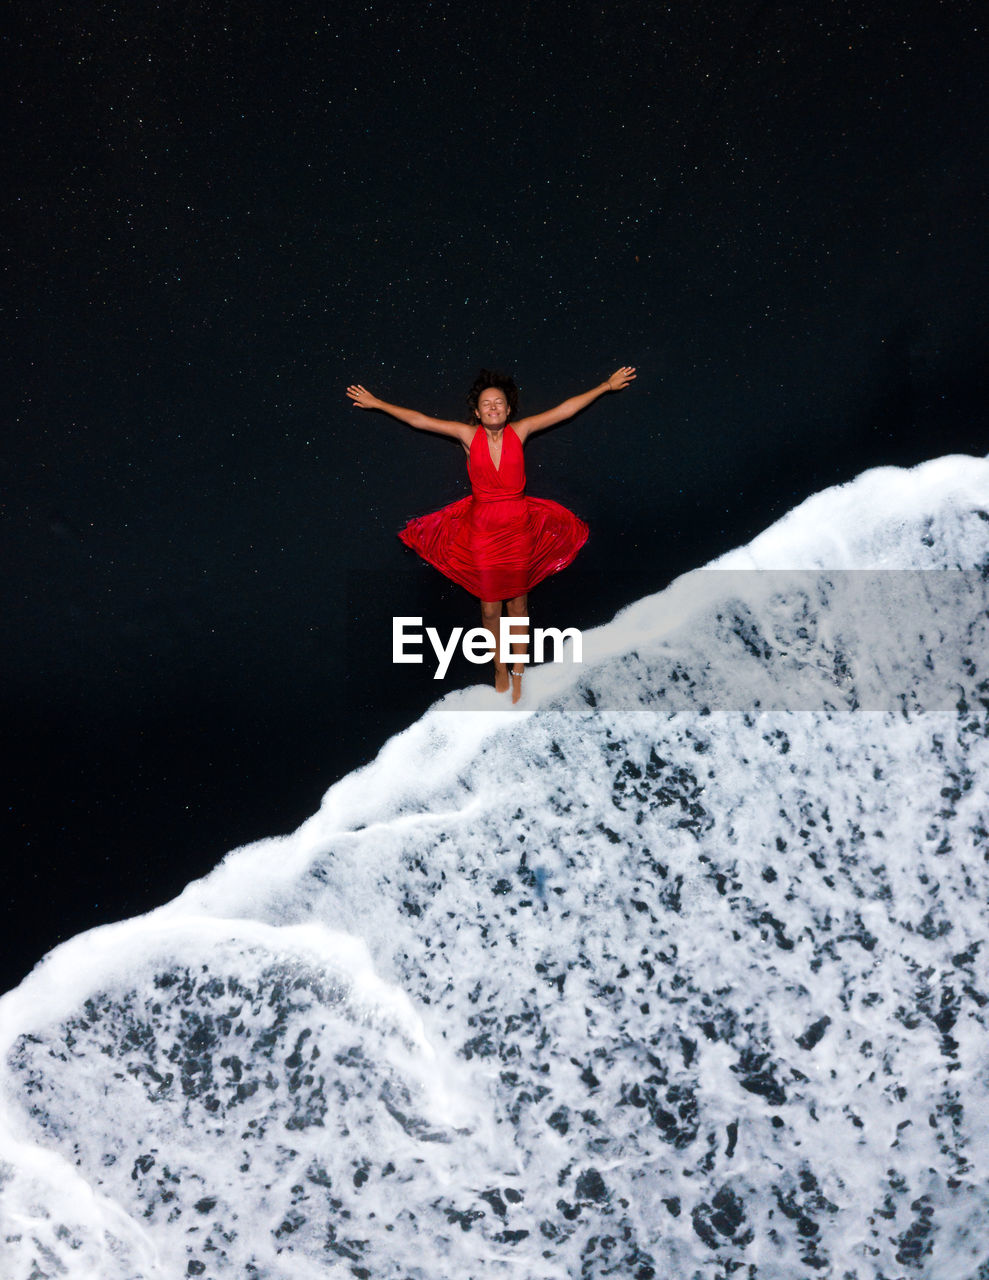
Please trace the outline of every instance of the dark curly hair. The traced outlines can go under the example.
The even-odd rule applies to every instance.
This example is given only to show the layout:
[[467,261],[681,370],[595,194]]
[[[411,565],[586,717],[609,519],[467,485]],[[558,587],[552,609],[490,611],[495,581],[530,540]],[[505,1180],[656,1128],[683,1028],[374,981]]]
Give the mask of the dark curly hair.
[[471,412],[469,422],[474,424],[480,395],[485,390],[492,387],[497,388],[505,395],[508,405],[508,420],[513,419],[518,409],[519,389],[511,376],[496,370],[482,369],[469,390],[467,399]]

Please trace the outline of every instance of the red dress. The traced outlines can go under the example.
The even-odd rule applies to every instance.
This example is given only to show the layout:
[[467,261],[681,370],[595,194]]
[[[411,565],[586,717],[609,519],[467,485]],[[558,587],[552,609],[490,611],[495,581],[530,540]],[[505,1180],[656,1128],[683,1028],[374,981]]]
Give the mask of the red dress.
[[568,566],[588,538],[588,525],[555,501],[525,496],[525,472],[522,443],[513,428],[507,424],[503,432],[500,466],[494,466],[484,428],[478,428],[471,441],[468,468],[473,494],[410,522],[397,536],[420,556],[483,601],[499,601],[528,593],[538,582]]

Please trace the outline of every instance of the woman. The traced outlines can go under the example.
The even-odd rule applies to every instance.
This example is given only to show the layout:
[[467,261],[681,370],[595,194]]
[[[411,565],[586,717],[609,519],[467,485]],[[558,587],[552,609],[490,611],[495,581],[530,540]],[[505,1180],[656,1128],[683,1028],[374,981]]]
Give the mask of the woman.
[[[603,383],[543,413],[514,421],[519,391],[511,377],[483,369],[467,396],[472,416],[467,424],[442,420],[384,402],[357,384],[346,389],[356,408],[380,410],[414,428],[456,438],[467,455],[472,494],[433,513],[410,521],[399,537],[425,559],[481,600],[482,624],[494,638],[495,690],[504,693],[511,683],[513,703],[521,696],[522,667],[517,660],[527,653],[527,639],[513,639],[508,655],[499,650],[499,628],[503,602],[508,617],[527,617],[528,591],[544,578],[568,566],[589,534],[586,524],[556,502],[526,496],[522,447],[530,435],[569,419],[605,393],[624,389],[636,376],[634,368],[624,366]],[[508,671],[508,658],[517,659]]]

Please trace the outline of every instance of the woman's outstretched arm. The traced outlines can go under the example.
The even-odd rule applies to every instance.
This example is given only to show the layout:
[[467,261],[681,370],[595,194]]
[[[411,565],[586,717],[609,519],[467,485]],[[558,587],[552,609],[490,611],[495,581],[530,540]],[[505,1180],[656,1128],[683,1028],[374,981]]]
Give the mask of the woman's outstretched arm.
[[626,366],[619,369],[608,379],[589,391],[570,398],[546,412],[521,419],[518,423],[513,424],[515,431],[523,441],[528,435],[567,420],[585,408],[602,395],[612,391],[619,391],[625,388],[636,376],[635,368]]
[[390,404],[374,396],[361,385],[350,385],[346,392],[356,408],[380,410],[414,428],[456,438],[468,448],[474,429],[466,424],[432,418],[417,411]]

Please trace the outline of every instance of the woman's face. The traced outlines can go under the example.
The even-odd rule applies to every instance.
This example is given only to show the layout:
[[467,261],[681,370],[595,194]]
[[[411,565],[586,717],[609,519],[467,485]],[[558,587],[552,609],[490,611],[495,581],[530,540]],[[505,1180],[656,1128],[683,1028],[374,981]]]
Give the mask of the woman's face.
[[478,397],[477,416],[482,426],[492,429],[502,427],[506,424],[508,416],[508,403],[505,394],[497,388],[492,387],[484,390]]

